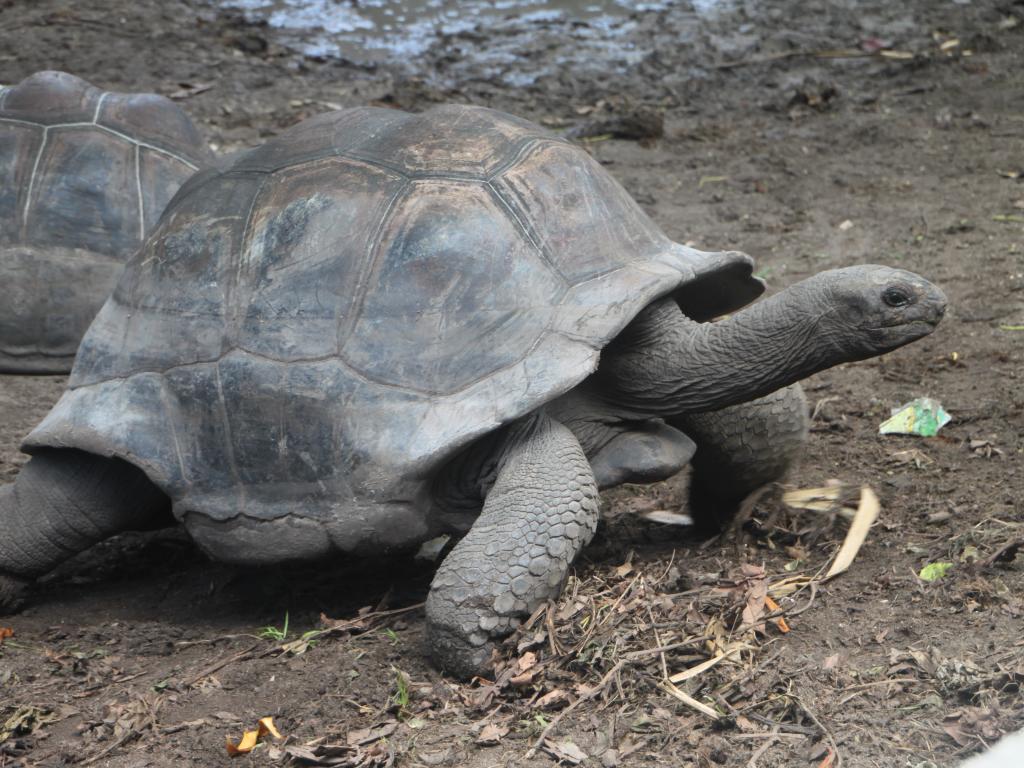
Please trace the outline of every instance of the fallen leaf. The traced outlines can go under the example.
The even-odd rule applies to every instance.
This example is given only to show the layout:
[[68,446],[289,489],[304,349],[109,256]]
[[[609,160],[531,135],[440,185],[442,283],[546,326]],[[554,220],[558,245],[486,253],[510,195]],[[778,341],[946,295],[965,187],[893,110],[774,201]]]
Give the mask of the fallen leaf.
[[571,699],[570,695],[564,690],[560,689],[556,689],[541,697],[536,703],[536,707],[542,709],[554,709],[563,707],[569,704]]
[[484,726],[476,740],[476,743],[483,746],[492,746],[498,744],[504,736],[508,734],[510,729],[506,726],[493,723],[489,723]]
[[32,733],[40,726],[50,722],[54,722],[61,719],[59,715],[47,709],[29,705],[18,708],[0,727],[0,745],[13,736],[24,736]]
[[237,744],[233,744],[229,736],[226,739],[226,746],[227,752],[231,757],[251,752],[258,742],[258,731],[245,731],[242,738]]
[[920,571],[918,576],[922,581],[929,582],[933,582],[942,578],[953,568],[953,563],[949,562],[936,562],[925,565]]
[[845,490],[841,484],[836,483],[821,487],[794,490],[785,492],[782,497],[783,503],[793,508],[825,512],[831,511],[838,504]]
[[544,745],[544,749],[550,753],[557,761],[564,761],[572,765],[578,765],[588,758],[587,754],[571,741],[567,740],[556,744],[545,739]]
[[642,514],[643,518],[652,522],[669,525],[690,526],[694,525],[694,520],[690,515],[679,513],[674,513],[664,510],[656,510]]
[[719,720],[721,715],[709,706],[695,699],[670,682],[666,680],[660,683],[659,687],[688,706],[703,714],[713,720]]
[[226,738],[226,750],[231,757],[251,752],[262,738],[269,734],[276,739],[283,738],[274,725],[272,717],[259,718],[257,730],[244,731],[242,738],[237,744],[233,744],[230,737]]
[[168,95],[171,100],[182,100],[206,92],[214,87],[214,83],[179,83],[180,89]]
[[7,638],[13,637],[15,631],[11,628],[5,627],[0,627],[0,645],[2,645],[4,640]]
[[[314,746],[286,745],[282,752],[302,765],[325,766],[343,766],[364,765],[360,760],[360,754],[357,748],[345,745],[331,744],[319,744]],[[268,750],[268,759],[273,759]]]
[[909,449],[907,450],[897,451],[889,455],[889,459],[896,464],[912,464],[919,469],[925,465],[933,463],[933,460],[922,451],[918,449]]
[[398,724],[396,721],[390,721],[367,728],[354,730],[349,732],[346,738],[348,745],[353,746],[358,746],[376,742],[391,735],[397,730]]
[[677,683],[699,675],[716,665],[721,661],[728,658],[742,650],[744,646],[738,644],[727,652],[721,652],[709,659],[679,673],[672,675],[669,679],[669,683]]
[[852,563],[864,542],[871,526],[877,518],[880,511],[880,504],[876,495],[869,486],[862,486],[859,505],[847,534],[833,563],[824,577],[825,581],[846,571]]
[[[768,595],[766,593],[764,600],[766,606],[771,612],[775,612],[781,610],[779,605]],[[783,616],[774,620],[777,627],[782,633],[788,633],[790,630]]]
[[283,737],[276,728],[273,722],[273,718],[269,716],[262,718],[258,721],[259,725],[258,735],[261,737],[269,733],[274,739],[282,739]]

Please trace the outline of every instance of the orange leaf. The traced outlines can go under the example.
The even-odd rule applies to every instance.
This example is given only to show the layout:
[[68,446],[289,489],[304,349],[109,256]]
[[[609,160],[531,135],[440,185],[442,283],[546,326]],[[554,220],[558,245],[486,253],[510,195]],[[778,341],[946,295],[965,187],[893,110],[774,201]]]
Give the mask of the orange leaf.
[[260,719],[258,722],[259,723],[258,736],[262,737],[269,733],[272,736],[276,739],[281,739],[282,736],[274,725],[273,718],[268,716]]
[[11,628],[5,627],[0,627],[0,643],[1,645],[6,638],[13,637],[15,631]]
[[241,740],[237,745],[231,743],[230,739],[226,739],[226,745],[227,751],[230,756],[234,756],[251,752],[253,750],[260,739],[269,734],[276,739],[282,739],[281,735],[274,725],[272,717],[267,716],[259,719],[257,730],[249,731],[245,731]]
[[226,745],[227,751],[230,756],[234,756],[251,752],[256,745],[259,737],[259,731],[245,731],[241,740],[237,745],[232,744],[230,739],[226,739]]
[[[765,595],[764,600],[765,604],[770,611],[774,612],[780,610],[780,606],[769,596]],[[775,624],[782,633],[786,633],[791,630],[783,617],[780,617],[775,620]]]

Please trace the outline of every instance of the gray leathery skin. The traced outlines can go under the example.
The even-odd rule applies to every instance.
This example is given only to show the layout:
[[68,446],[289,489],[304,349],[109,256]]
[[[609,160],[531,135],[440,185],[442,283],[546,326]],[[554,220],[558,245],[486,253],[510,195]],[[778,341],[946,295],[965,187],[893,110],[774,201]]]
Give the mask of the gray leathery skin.
[[[831,366],[876,356],[930,334],[943,316],[947,301],[942,291],[916,274],[879,265],[862,265],[821,272],[715,323],[694,322],[670,297],[649,304],[606,350],[598,376],[621,408],[642,414],[667,416],[716,410],[760,397]],[[907,304],[890,308],[882,299],[884,291],[896,288],[908,297]]]
[[598,487],[602,490],[626,483],[646,484],[665,480],[683,470],[691,460],[696,450],[695,442],[690,436],[659,420],[652,420],[638,425],[618,434],[599,451],[593,455],[588,456]]
[[800,384],[794,384],[757,399],[711,412],[687,414],[670,418],[670,423],[687,434],[696,444],[696,453],[690,462],[691,470],[689,497],[691,513],[699,527],[715,531],[730,520],[745,497],[758,488],[781,479],[799,456],[807,437],[809,422],[807,402]]
[[[0,487],[0,518],[4,532],[0,539],[0,575],[14,576],[21,583],[47,572],[63,561],[114,534],[129,530],[144,530],[165,526],[173,522],[167,497],[137,468],[122,461],[109,459],[74,450],[47,450],[33,457],[21,470],[16,483]],[[17,607],[18,600],[0,585],[0,613]]]
[[486,672],[495,641],[507,635],[544,600],[558,596],[573,560],[594,534],[598,520],[598,493],[592,470],[578,441],[569,429],[541,414],[512,426],[499,446],[494,483],[487,491],[482,512],[470,530],[446,557],[435,575],[427,601],[427,642],[434,660],[443,669],[462,678]]
[[60,72],[39,72],[2,91],[0,106],[0,283],[5,289],[4,302],[0,303],[0,372],[64,373],[70,370],[78,343],[96,312],[113,288],[124,262],[134,253],[183,181],[212,159],[204,141],[187,115],[167,98],[150,94],[125,94],[103,91],[74,76]]

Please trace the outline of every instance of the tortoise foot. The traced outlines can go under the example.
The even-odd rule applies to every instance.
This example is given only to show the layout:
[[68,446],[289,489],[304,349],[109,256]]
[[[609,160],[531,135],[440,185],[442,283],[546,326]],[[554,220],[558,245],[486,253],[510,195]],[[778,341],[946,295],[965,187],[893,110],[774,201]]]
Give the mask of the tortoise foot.
[[0,572],[0,616],[15,613],[23,607],[27,599],[31,582],[20,577]]
[[452,676],[462,680],[468,680],[476,676],[487,677],[493,673],[494,665],[493,654],[501,638],[493,638],[478,634],[467,635],[453,628],[433,623],[428,618],[427,633],[428,652],[437,668]]

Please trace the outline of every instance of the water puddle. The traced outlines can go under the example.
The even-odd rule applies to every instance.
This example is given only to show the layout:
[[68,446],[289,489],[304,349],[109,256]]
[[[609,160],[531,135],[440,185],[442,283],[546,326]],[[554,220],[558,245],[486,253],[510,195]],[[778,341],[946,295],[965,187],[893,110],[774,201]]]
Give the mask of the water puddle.
[[383,64],[416,71],[421,57],[438,49],[473,66],[477,77],[496,80],[513,86],[529,84],[560,69],[599,68],[617,72],[642,60],[649,52],[633,32],[672,6],[683,6],[695,17],[712,12],[725,0],[695,0],[685,3],[655,0],[454,0],[213,0],[222,7],[240,8],[250,19],[267,21],[280,42],[311,56],[344,59],[361,64]]

